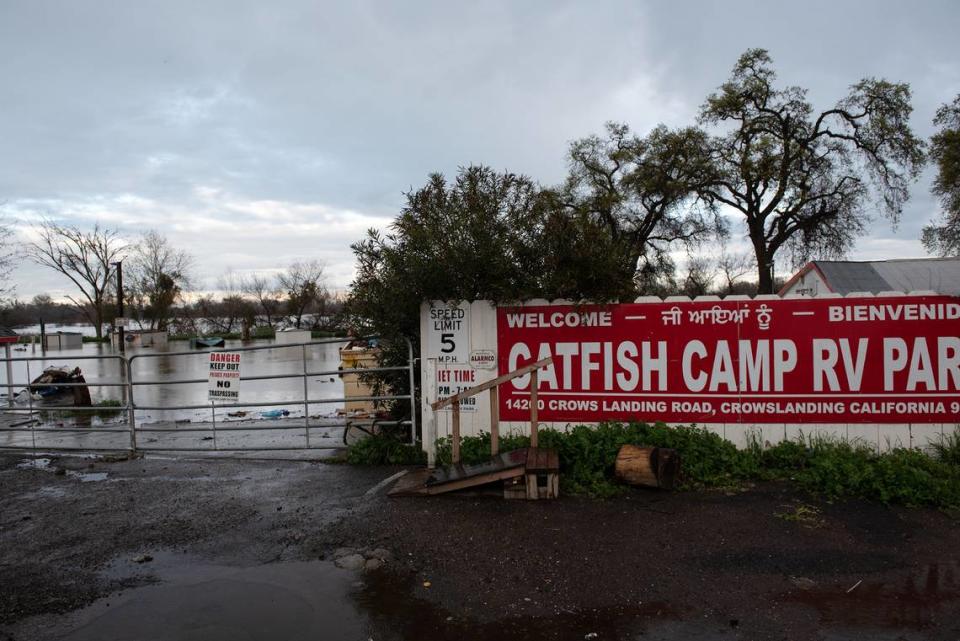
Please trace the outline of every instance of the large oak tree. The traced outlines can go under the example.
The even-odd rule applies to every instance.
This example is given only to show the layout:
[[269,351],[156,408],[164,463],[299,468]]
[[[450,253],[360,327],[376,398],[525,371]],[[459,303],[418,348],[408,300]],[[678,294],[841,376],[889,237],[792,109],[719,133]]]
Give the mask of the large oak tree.
[[773,293],[773,262],[781,250],[788,249],[795,263],[813,257],[841,257],[871,221],[870,203],[895,225],[909,194],[908,189],[924,162],[924,144],[910,130],[911,93],[908,85],[869,77],[853,85],[847,96],[825,111],[815,112],[806,95],[806,90],[798,87],[777,88],[771,59],[766,50],[750,49],[740,57],[729,80],[707,99],[700,112],[701,123],[715,128],[718,133],[710,138],[709,149],[716,172],[716,181],[700,190],[700,195],[716,205],[725,205],[743,214],[747,234],[756,257],[760,293]]

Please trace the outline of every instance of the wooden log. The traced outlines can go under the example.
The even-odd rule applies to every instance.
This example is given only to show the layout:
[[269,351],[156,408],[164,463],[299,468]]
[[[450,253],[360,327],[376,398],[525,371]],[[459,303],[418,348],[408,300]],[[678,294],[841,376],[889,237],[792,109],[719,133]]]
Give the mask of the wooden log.
[[643,447],[632,445],[623,445],[618,453],[615,464],[615,474],[617,478],[631,485],[667,489],[673,488],[679,475],[680,467],[680,458],[675,450],[665,448]]

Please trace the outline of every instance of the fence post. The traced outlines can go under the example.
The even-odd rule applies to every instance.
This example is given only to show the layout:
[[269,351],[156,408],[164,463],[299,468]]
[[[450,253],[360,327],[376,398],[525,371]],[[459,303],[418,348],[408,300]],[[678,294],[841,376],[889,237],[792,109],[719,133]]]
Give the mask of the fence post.
[[415,445],[417,438],[416,403],[415,386],[415,376],[414,369],[416,361],[414,357],[412,344],[409,338],[405,338],[408,345],[409,390],[410,398],[410,406],[411,416],[410,420],[411,430],[411,445]]
[[499,413],[498,386],[493,386],[489,391],[491,440],[490,448],[491,452],[491,456],[496,456],[499,451]]
[[301,346],[302,348],[302,360],[303,382],[304,420],[306,448],[310,448],[309,420],[308,383],[307,372],[308,374],[306,351],[306,346],[305,344]]
[[531,371],[530,386],[530,419],[531,425],[530,446],[534,448],[538,447],[538,370]]
[[213,449],[216,450],[217,448],[217,440],[216,436],[217,434],[216,429],[215,406],[215,401],[211,400],[212,431],[213,445]]
[[132,359],[125,356],[121,356],[121,366],[122,374],[126,380],[126,384],[123,389],[126,396],[126,406],[128,417],[130,432],[130,448],[131,454],[135,454],[137,450],[135,415],[133,385],[133,380]]
[[14,405],[14,391],[13,381],[11,349],[9,344],[5,344],[6,372],[6,376],[8,399],[8,406],[13,407]]
[[31,420],[30,423],[32,446],[35,456],[36,445],[35,426],[33,404],[33,394],[31,386],[32,380],[30,370],[30,360],[25,361],[26,370],[28,406],[28,415]]

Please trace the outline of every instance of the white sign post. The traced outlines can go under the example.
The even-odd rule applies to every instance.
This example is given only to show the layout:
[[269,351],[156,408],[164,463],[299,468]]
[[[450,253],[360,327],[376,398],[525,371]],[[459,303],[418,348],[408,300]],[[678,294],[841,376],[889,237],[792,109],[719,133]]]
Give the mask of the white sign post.
[[241,371],[241,352],[210,352],[208,363],[208,400],[212,402],[239,402]]

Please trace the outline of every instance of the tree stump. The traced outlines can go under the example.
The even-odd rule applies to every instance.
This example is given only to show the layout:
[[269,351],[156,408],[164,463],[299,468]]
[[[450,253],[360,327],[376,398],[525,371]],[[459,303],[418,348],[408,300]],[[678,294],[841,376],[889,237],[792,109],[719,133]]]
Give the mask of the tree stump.
[[618,453],[615,464],[615,474],[618,479],[632,485],[665,489],[673,489],[680,472],[680,458],[675,450],[666,448],[644,447],[633,445],[623,445]]

